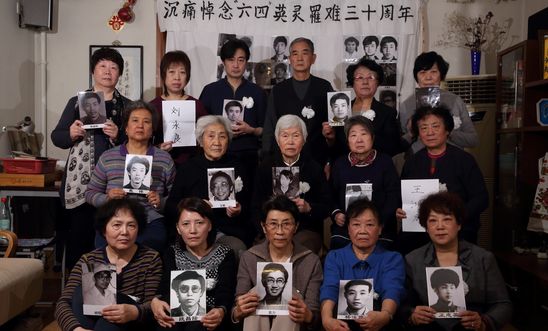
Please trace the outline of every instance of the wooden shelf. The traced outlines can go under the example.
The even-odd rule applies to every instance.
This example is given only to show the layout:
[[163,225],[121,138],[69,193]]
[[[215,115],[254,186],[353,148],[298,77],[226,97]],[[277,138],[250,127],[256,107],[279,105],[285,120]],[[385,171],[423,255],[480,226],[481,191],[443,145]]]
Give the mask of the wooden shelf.
[[543,79],[545,80],[540,80],[528,82],[525,85],[526,88],[541,87],[545,87],[545,85],[548,89],[548,79]]

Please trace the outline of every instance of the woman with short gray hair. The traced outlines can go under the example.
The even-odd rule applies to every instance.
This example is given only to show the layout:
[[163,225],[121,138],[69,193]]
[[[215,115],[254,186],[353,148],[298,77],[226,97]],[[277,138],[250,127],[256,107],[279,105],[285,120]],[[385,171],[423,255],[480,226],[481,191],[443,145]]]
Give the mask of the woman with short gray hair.
[[[218,230],[217,241],[231,247],[237,255],[250,245],[255,235],[252,227],[246,224],[246,218],[242,214],[243,208],[248,207],[248,192],[251,188],[247,186],[248,180],[239,160],[233,156],[227,153],[228,146],[232,138],[232,132],[229,121],[225,117],[214,115],[208,115],[199,118],[196,124],[196,136],[198,143],[202,148],[202,152],[182,164],[178,169],[174,185],[166,204],[166,212],[169,220],[176,220],[178,213],[177,205],[183,198],[196,197],[209,201],[208,169],[223,168],[234,168],[235,172],[234,177],[241,179],[243,186],[241,191],[235,193],[236,207],[213,208],[213,222]],[[174,223],[168,225],[168,230],[174,230]],[[167,231],[174,234],[176,231]]]
[[[299,229],[294,239],[316,253],[320,252],[323,233],[323,219],[328,216],[330,209],[330,193],[322,167],[312,159],[310,155],[302,152],[308,133],[304,121],[295,115],[285,115],[280,117],[275,127],[275,139],[280,150],[272,156],[265,157],[259,166],[254,189],[252,209],[254,213],[251,218],[259,233],[263,233],[260,227],[260,217],[258,213],[261,205],[273,195],[284,194],[295,203],[300,213],[299,224]],[[292,176],[281,176],[291,170]],[[293,178],[290,182],[286,182],[289,177]]]

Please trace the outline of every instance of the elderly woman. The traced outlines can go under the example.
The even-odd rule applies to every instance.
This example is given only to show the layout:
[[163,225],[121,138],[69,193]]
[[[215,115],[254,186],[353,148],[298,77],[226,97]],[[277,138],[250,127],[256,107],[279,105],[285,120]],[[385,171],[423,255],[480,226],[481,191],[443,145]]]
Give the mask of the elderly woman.
[[[412,130],[420,139],[425,146],[405,162],[401,175],[401,179],[439,179],[441,189],[458,194],[465,204],[467,213],[466,220],[460,233],[462,238],[472,243],[476,243],[478,230],[480,226],[480,215],[486,208],[488,204],[488,195],[483,176],[473,156],[459,148],[447,143],[454,126],[453,118],[447,108],[441,106],[436,108],[428,107],[418,108],[412,118]],[[402,233],[397,241],[399,246],[398,250],[404,254],[427,243],[428,239],[425,233],[411,232]],[[404,211],[398,208],[396,212],[396,217],[404,222],[406,215]]]
[[[405,321],[409,324],[406,328],[421,330],[499,330],[510,321],[512,313],[512,304],[509,299],[504,280],[497,266],[496,260],[493,254],[475,245],[459,239],[458,232],[465,223],[465,205],[456,193],[443,192],[431,195],[421,202],[419,209],[419,222],[426,230],[431,241],[425,245],[406,255],[406,266],[408,282],[408,295],[400,310]],[[436,310],[428,305],[427,283],[425,267],[448,267],[450,266],[461,266],[464,283],[466,306],[467,310],[458,312],[459,319],[435,319]]]
[[[169,154],[162,150],[153,146],[150,142],[156,123],[156,112],[149,104],[142,101],[133,101],[126,106],[124,117],[124,127],[128,140],[123,144],[106,151],[100,158],[93,173],[85,195],[87,203],[99,208],[109,200],[122,198],[127,196],[140,202],[146,210],[147,216],[147,228],[140,235],[136,241],[160,251],[165,249],[166,239],[163,210],[168,193],[173,183],[175,176],[174,164]],[[148,155],[153,157],[151,168],[151,181],[148,193],[144,194],[126,193],[123,187],[125,163],[127,154],[138,155]],[[105,244],[102,237],[96,235],[96,247],[100,247]]]
[[163,90],[163,94],[149,102],[157,109],[158,119],[158,126],[154,133],[153,139],[153,143],[158,146],[163,150],[168,151],[178,166],[183,163],[190,157],[197,153],[198,149],[194,146],[174,147],[172,146],[174,142],[170,140],[165,141],[163,134],[163,101],[178,100],[182,100],[193,101],[195,105],[195,119],[208,114],[202,102],[192,96],[185,93],[185,89],[191,77],[191,61],[185,52],[179,50],[168,52],[162,57],[160,65],[160,74]]
[[90,62],[90,68],[94,84],[91,91],[104,93],[107,119],[104,128],[84,130],[80,114],[77,96],[70,98],[61,116],[57,125],[51,134],[51,140],[55,146],[64,149],[70,149],[60,191],[61,201],[66,209],[67,226],[63,227],[67,232],[66,237],[67,252],[66,263],[68,267],[72,268],[82,254],[93,249],[93,215],[96,209],[85,203],[84,192],[91,176],[92,170],[102,153],[113,146],[124,141],[123,134],[121,129],[123,110],[129,100],[120,94],[115,87],[124,68],[124,61],[119,52],[111,48],[100,48],[93,53]]
[[395,211],[400,205],[400,180],[391,158],[387,155],[379,152],[373,148],[375,137],[373,123],[365,117],[359,115],[348,118],[344,130],[350,152],[336,160],[332,165],[330,180],[330,184],[333,195],[333,211],[331,215],[333,222],[331,229],[332,236],[331,243],[331,249],[340,248],[349,243],[348,234],[345,224],[345,210],[349,203],[347,197],[347,185],[354,185],[368,183],[372,185],[372,191],[371,200],[379,210],[381,221],[384,225],[382,236],[388,245],[395,238],[397,229],[395,215]]
[[[152,300],[151,306],[154,316],[161,327],[176,330],[202,330],[227,329],[229,321],[228,313],[232,307],[236,282],[236,263],[233,251],[227,246],[215,243],[217,232],[214,225],[212,209],[208,203],[201,199],[193,197],[182,200],[178,207],[179,215],[176,227],[178,235],[176,242],[168,249],[164,259],[164,270],[158,298]],[[174,323],[173,314],[167,315],[171,310],[169,305],[170,291],[170,279],[171,271],[178,270],[195,270],[198,269],[206,269],[206,315],[199,321],[184,323]],[[179,316],[187,316],[180,312],[173,312]]]
[[[373,60],[369,60],[364,57],[355,64],[349,65],[346,71],[347,77],[347,85],[352,86],[356,97],[352,102],[352,114],[360,114],[368,118],[372,121],[375,135],[377,139],[375,139],[374,148],[379,152],[387,154],[391,157],[403,151],[399,124],[397,118],[397,110],[387,106],[376,100],[374,96],[377,91],[378,86],[382,84],[384,77],[383,68]],[[322,132],[326,138],[331,151],[331,157],[345,154],[346,148],[344,133],[342,129],[330,127],[328,122],[324,122]]]
[[254,235],[253,228],[246,223],[245,215],[241,215],[243,206],[247,206],[246,188],[247,178],[238,159],[227,153],[228,146],[232,138],[229,120],[220,116],[208,115],[202,117],[197,121],[196,134],[199,145],[203,148],[203,152],[190,159],[178,169],[173,188],[170,193],[166,207],[169,219],[177,220],[177,206],[182,199],[189,197],[197,197],[208,200],[210,187],[208,180],[208,169],[223,168],[234,168],[236,178],[240,177],[243,184],[243,190],[236,193],[236,207],[216,208],[213,211],[214,216],[212,220],[217,230],[217,241],[231,247],[237,254],[247,249],[246,244],[250,244]]
[[[474,147],[478,145],[479,140],[465,104],[460,97],[446,90],[440,90],[440,104],[448,108],[455,123],[454,128],[449,137],[449,142],[462,148],[469,147]],[[433,87],[440,87],[440,83],[444,80],[449,69],[449,64],[443,58],[443,57],[435,52],[431,51],[419,55],[415,60],[413,71],[414,78],[420,88]],[[413,94],[405,100],[400,106],[399,116],[403,137],[407,142],[412,143],[412,153],[415,153],[425,146],[420,140],[413,141],[411,129],[411,120],[416,108],[416,99]]]
[[[280,195],[273,197],[264,204],[261,226],[266,238],[264,242],[253,247],[242,254],[238,271],[235,306],[232,311],[232,320],[236,323],[243,321],[243,331],[259,331],[274,330],[278,331],[301,330],[319,330],[319,288],[322,281],[322,267],[318,256],[294,240],[294,236],[297,231],[299,211],[294,203],[285,196]],[[293,283],[292,296],[288,303],[289,316],[255,316],[255,312],[260,303],[260,299],[256,286],[258,262],[273,262],[273,267],[278,263],[292,262],[293,271]],[[272,325],[269,319],[273,318]]]
[[[150,310],[150,302],[154,297],[160,284],[162,263],[158,252],[136,243],[136,238],[146,227],[146,212],[142,205],[132,199],[123,198],[110,200],[97,210],[95,226],[107,242],[106,246],[95,250],[83,255],[72,271],[59,299],[55,311],[55,317],[62,331],[109,330],[147,330],[151,327],[146,322],[151,317]],[[90,265],[104,266],[109,264],[115,266],[116,287],[116,304],[107,306],[102,309],[100,317],[83,315],[82,279],[84,268]]]
[[[279,147],[279,152],[271,157],[266,157],[259,166],[256,177],[255,190],[253,196],[253,211],[259,211],[262,204],[271,196],[277,193],[273,188],[273,168],[284,167],[298,168],[299,179],[303,186],[307,186],[308,190],[300,189],[299,195],[291,198],[296,205],[299,211],[298,221],[300,226],[294,240],[304,245],[316,253],[320,252],[323,232],[323,219],[327,217],[331,208],[329,188],[322,168],[307,154],[301,153],[307,137],[307,129],[304,121],[295,115],[283,115],[278,121],[275,128],[276,141]],[[257,227],[260,223],[260,216],[256,212],[252,219]]]
[[[373,203],[366,199],[361,199],[352,203],[347,210],[345,227],[347,227],[351,243],[340,249],[333,250],[328,253],[324,266],[324,280],[320,293],[322,325],[327,331],[340,330],[377,330],[386,326],[390,323],[403,296],[405,276],[403,257],[398,253],[386,250],[377,243],[383,228],[379,214]],[[373,279],[374,300],[373,305],[374,310],[354,321],[344,321],[336,319],[337,306],[340,280],[353,280],[356,279]]]

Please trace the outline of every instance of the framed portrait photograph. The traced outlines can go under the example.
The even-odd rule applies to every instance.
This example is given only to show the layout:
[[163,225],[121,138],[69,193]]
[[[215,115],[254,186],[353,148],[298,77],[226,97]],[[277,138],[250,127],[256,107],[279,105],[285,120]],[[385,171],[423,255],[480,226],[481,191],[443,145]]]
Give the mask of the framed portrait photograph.
[[540,55],[541,66],[540,66],[542,74],[541,77],[543,79],[548,79],[548,30],[544,30],[542,29],[538,31],[538,36]]
[[273,50],[272,55],[270,59],[274,62],[283,62],[287,63],[289,59],[289,40],[288,36],[278,35],[280,36],[272,36],[272,44]]
[[212,208],[219,208],[234,207],[236,206],[235,189],[235,173],[234,168],[211,168],[207,169],[208,179],[208,188],[209,200],[212,205]]
[[272,167],[273,195],[284,195],[290,199],[294,198],[298,196],[300,187],[299,188],[300,181],[299,167]]
[[350,183],[346,185],[345,198],[345,210],[347,210],[350,204],[357,200],[366,198],[370,201],[372,201],[372,183]]
[[260,299],[256,312],[257,315],[289,315],[288,308],[288,303],[291,299],[292,295],[292,284],[293,276],[292,263],[258,262],[257,265],[257,293]]
[[92,263],[90,264],[82,262],[82,285],[83,311],[84,315],[101,316],[101,310],[105,307],[116,303],[116,267],[110,264],[96,263]]
[[455,267],[426,267],[427,286],[428,296],[428,305],[436,311],[435,318],[459,318],[458,312],[465,311],[466,307],[464,289],[464,283],[462,273],[462,269],[459,265]]
[[104,93],[101,91],[93,92],[95,91],[82,91],[78,93],[78,104],[80,120],[84,123],[83,128],[86,129],[92,129],[103,128],[107,119],[106,114],[106,107],[104,97]]
[[354,63],[358,61],[365,53],[361,52],[359,39],[362,39],[358,36],[344,36],[343,47],[342,51],[343,55],[343,60],[346,62]]
[[360,318],[367,315],[368,312],[373,310],[373,293],[374,295],[373,279],[356,279],[352,280],[340,280],[337,319],[346,320],[352,320]]
[[199,321],[206,313],[206,285],[207,278],[205,269],[199,269],[195,270],[181,270],[171,271],[170,278],[170,316],[177,322],[186,322]]
[[[137,100],[142,98],[143,90],[143,46],[124,46],[102,45],[89,45],[89,54],[90,60],[93,52],[103,47],[107,47],[115,49],[120,53],[124,60],[124,68],[116,86],[117,90],[124,96],[131,100]],[[90,74],[89,81],[90,87],[92,87],[94,83],[92,74]]]
[[238,121],[239,122],[243,121],[245,108],[242,101],[238,100],[224,99],[223,102],[223,111],[222,115],[230,121],[231,125],[235,125]]
[[151,171],[152,173],[153,155],[144,155],[126,154],[124,173],[123,190],[128,193],[141,194],[147,194],[150,190],[152,180]]
[[329,126],[344,126],[345,122],[351,114],[351,91],[340,91],[338,92],[327,92],[327,108],[329,109],[328,116]]

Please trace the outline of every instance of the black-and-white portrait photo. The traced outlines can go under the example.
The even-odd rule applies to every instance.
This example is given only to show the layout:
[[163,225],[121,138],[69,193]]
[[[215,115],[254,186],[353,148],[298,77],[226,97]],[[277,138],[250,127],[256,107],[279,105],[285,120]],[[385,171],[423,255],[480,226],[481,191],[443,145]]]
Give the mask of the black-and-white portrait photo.
[[254,75],[255,83],[265,89],[267,89],[271,87],[271,73],[273,69],[272,68],[272,62],[268,61],[266,62],[259,62],[254,64],[253,75]]
[[235,191],[235,175],[234,168],[212,168],[207,170],[208,171],[209,195],[209,200],[212,205],[212,208],[223,208],[236,206]]
[[85,315],[89,315],[100,316],[103,308],[110,305],[116,304],[116,269],[114,265],[104,264],[100,263],[90,264],[82,263],[82,285],[83,311]]
[[392,108],[397,109],[397,93],[395,89],[383,88],[385,89],[379,89],[379,101],[384,104]]
[[434,314],[436,318],[458,318],[457,312],[466,310],[464,287],[461,267],[427,267],[426,269],[428,292],[428,305],[438,313]]
[[355,280],[340,280],[338,310],[338,319],[357,319],[368,314],[368,312],[373,310],[373,295],[374,291],[373,284],[373,279],[357,279]]
[[226,117],[230,122],[233,125],[244,120],[244,106],[241,101],[237,100],[233,100],[225,99],[223,102],[223,117]]
[[431,107],[438,107],[440,104],[440,87],[421,87],[415,89],[415,98],[417,108],[426,107],[424,106]]
[[396,61],[398,57],[398,43],[397,39],[393,36],[383,36],[380,41],[381,60],[388,61]]
[[282,82],[287,79],[289,78],[289,66],[287,63],[283,62],[276,62],[278,63],[273,63],[273,67],[271,81],[271,85],[275,85]]
[[288,37],[286,36],[275,36],[272,43],[273,47],[273,55],[270,59],[274,62],[286,62],[288,61],[289,49]]
[[379,86],[396,86],[397,82],[397,63],[395,62],[391,62],[389,63],[385,62],[381,62],[378,64],[382,67],[384,75],[384,79],[382,84]]
[[350,116],[351,110],[351,96],[350,91],[344,91],[340,92],[328,92],[327,95],[328,108],[329,110],[328,116],[329,126],[344,126],[346,119]]
[[257,291],[260,298],[259,304],[256,311],[257,315],[288,315],[288,303],[292,295],[292,263],[257,262]]
[[299,167],[272,167],[273,189],[273,195],[284,195],[289,198],[296,198],[299,194]]
[[171,271],[171,280],[170,303],[171,312],[170,316],[174,318],[176,322],[180,322],[199,321],[206,313],[206,269],[199,269],[197,270],[185,270]]
[[378,37],[373,35],[368,35],[370,36],[365,36],[362,42],[364,52],[366,59],[375,60],[379,60],[381,56],[379,50],[379,39]]
[[346,184],[345,203],[345,211],[348,207],[354,201],[366,198],[372,200],[372,183],[350,183]]
[[144,155],[126,154],[125,167],[123,187],[124,191],[129,193],[146,194],[150,191],[151,182],[152,178],[151,174],[152,168],[153,156],[149,155]]
[[345,36],[344,38],[343,53],[343,57],[344,61],[349,62],[356,62],[360,57],[361,59],[363,52],[362,54],[359,50],[360,43],[357,37],[351,36]]
[[84,129],[90,129],[103,128],[106,121],[107,121],[106,112],[106,108],[104,100],[104,94],[100,91],[96,92],[90,91],[83,91],[78,93],[78,103],[80,120],[82,121]]

